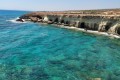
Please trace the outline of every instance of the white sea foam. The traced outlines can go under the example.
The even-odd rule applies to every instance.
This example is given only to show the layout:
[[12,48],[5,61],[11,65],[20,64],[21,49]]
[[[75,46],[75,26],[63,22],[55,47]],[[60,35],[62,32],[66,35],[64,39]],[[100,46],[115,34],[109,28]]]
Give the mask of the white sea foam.
[[101,32],[97,31],[87,30],[87,31],[81,28],[72,27],[66,26],[64,26],[60,25],[59,27],[64,28],[76,30],[89,33],[100,35],[104,35],[109,37],[112,38],[120,38],[120,36],[112,34],[109,34],[105,32]]
[[7,20],[5,20],[13,23],[26,23],[26,20],[25,22],[15,21],[20,18],[18,17],[13,19]]

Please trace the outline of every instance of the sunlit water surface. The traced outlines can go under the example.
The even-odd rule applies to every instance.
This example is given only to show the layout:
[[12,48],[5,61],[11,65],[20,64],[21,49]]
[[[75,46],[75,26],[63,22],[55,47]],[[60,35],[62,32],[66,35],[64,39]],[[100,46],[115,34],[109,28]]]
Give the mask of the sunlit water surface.
[[36,23],[15,23],[8,21],[15,18],[23,14],[27,13],[28,12],[12,11],[0,11],[0,80],[89,80],[93,78],[100,78],[103,80],[120,80],[120,40],[118,39],[111,39],[107,37],[90,34],[77,31],[60,28],[50,25],[44,25]]

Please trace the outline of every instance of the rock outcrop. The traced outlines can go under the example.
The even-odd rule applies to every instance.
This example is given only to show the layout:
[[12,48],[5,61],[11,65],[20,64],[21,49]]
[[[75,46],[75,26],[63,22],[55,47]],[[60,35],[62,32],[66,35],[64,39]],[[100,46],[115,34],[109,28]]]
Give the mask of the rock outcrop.
[[108,10],[90,10],[74,11],[64,11],[56,12],[58,11],[54,12],[35,12],[27,14],[24,15],[20,17],[20,20],[22,20],[22,19],[31,21],[35,22],[39,22],[51,24],[56,24],[60,25],[69,26],[80,28],[83,28],[87,30],[91,30],[103,32],[108,32],[109,34],[113,34],[120,35],[120,9],[110,9]]
[[23,22],[25,21],[21,18],[20,18],[15,21]]

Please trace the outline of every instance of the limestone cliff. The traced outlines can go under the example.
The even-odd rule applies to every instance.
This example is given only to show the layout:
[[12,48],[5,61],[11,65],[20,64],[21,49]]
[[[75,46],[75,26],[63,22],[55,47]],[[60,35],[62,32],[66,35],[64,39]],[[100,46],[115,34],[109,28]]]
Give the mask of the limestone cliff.
[[23,19],[35,22],[38,22],[52,24],[63,25],[71,27],[71,26],[79,28],[84,28],[88,30],[93,30],[102,32],[106,32],[112,34],[120,35],[120,9],[111,9],[107,10],[90,10],[74,11],[62,11],[56,12],[58,11],[54,12],[35,12],[27,14],[24,15],[19,18],[22,19]]

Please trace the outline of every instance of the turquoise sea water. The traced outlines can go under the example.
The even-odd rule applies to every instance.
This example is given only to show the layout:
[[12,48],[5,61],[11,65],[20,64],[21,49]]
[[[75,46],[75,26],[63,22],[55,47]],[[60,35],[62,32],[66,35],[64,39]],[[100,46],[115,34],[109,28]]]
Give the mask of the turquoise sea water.
[[0,11],[0,80],[89,80],[93,78],[101,78],[101,80],[120,80],[120,40],[118,39],[111,39],[107,37],[90,34],[77,31],[60,28],[50,25],[44,25],[36,23],[14,23],[7,20],[9,20],[13,19],[23,14],[27,13],[28,12],[16,11]]

